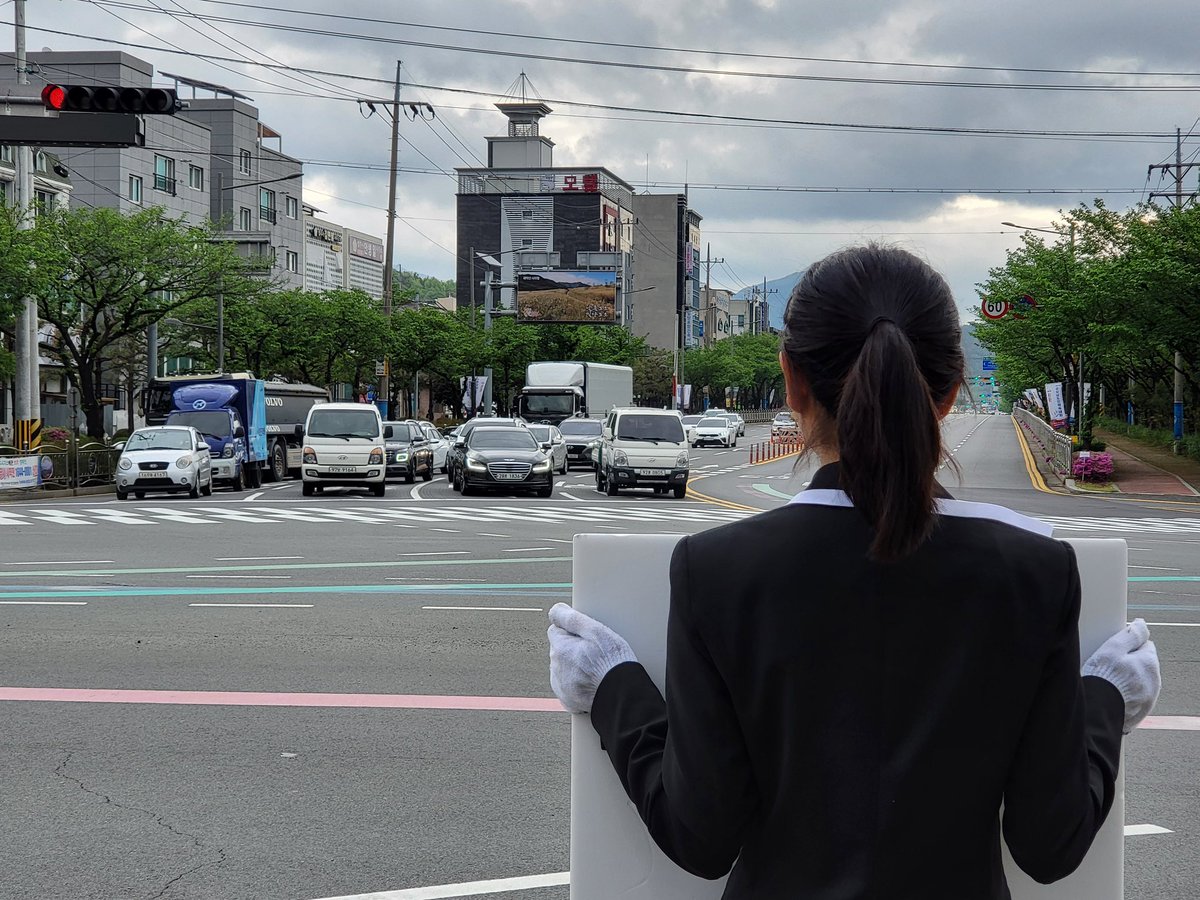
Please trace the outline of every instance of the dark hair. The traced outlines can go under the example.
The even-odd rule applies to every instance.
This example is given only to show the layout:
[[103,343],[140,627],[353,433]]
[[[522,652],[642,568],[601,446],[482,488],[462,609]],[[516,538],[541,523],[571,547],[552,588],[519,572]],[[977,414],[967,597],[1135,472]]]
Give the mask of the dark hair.
[[958,311],[948,284],[933,268],[913,254],[897,248],[872,244],[839,251],[810,266],[788,299],[781,345],[793,365],[806,377],[814,398],[830,419],[809,438],[817,442],[836,438],[841,486],[875,529],[871,557],[889,562],[910,554],[928,537],[934,522],[935,473],[943,452],[937,408],[963,381],[964,364]]

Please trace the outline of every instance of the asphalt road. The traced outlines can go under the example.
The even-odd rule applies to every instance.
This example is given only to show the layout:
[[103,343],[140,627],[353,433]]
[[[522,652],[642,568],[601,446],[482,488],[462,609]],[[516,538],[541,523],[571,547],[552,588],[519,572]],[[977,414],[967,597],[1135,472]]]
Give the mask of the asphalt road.
[[[569,717],[550,708],[543,611],[570,593],[570,541],[575,532],[695,532],[783,502],[806,482],[812,466],[792,458],[751,466],[749,447],[765,430],[753,425],[734,451],[695,450],[693,497],[601,496],[581,470],[560,479],[553,499],[514,496],[459,497],[444,481],[391,486],[385,500],[348,492],[303,499],[295,483],[197,501],[174,497],[122,503],[104,497],[0,507],[0,898],[192,898],[310,900],[514,878],[499,899],[566,900],[562,874],[568,870]],[[1055,521],[1060,536],[1120,535],[1129,539],[1132,566],[1131,612],[1151,620],[1167,678],[1158,715],[1200,716],[1200,581],[1165,580],[1200,577],[1200,505],[1057,495],[1035,491],[1010,418],[962,416],[948,420],[945,435],[959,473],[943,472],[949,490],[965,499],[1002,503]],[[1127,898],[1193,899],[1200,880],[1200,802],[1194,776],[1200,762],[1200,731],[1142,730],[1127,740],[1127,823],[1168,830],[1126,838]],[[394,897],[474,896],[469,887]]]

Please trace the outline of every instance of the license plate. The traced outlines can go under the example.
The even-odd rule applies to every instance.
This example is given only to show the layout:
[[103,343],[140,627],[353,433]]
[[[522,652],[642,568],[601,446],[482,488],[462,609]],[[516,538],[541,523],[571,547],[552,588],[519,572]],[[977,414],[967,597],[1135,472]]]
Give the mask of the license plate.
[[157,471],[143,471],[139,472],[139,478],[170,478],[168,471]]
[[328,468],[328,472],[332,474],[351,474],[357,472],[357,468],[353,466],[332,466]]
[[499,473],[492,476],[498,481],[520,481],[525,479],[525,475],[517,473]]
[[663,469],[636,469],[636,474],[644,476],[665,476],[669,474],[669,470]]

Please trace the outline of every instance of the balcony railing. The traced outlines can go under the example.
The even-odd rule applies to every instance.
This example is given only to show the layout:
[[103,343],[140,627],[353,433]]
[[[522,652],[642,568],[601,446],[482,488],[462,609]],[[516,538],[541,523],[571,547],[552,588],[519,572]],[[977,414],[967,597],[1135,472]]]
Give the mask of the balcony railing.
[[264,220],[269,222],[272,224],[276,224],[277,218],[277,212],[274,207],[260,206],[259,215],[260,220]]
[[154,179],[154,189],[160,191],[166,192],[172,196],[175,196],[177,192],[177,181],[175,178],[159,174],[155,174]]

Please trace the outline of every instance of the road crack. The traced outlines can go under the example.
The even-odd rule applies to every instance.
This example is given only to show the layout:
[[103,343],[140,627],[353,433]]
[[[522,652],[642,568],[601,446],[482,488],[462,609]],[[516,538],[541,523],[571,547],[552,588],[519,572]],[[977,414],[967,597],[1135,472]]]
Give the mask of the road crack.
[[54,770],[55,775],[74,784],[82,791],[120,809],[145,815],[151,818],[156,824],[174,835],[191,841],[195,848],[202,851],[215,853],[215,858],[201,863],[173,876],[154,894],[149,896],[147,900],[161,900],[176,883],[206,867],[223,865],[227,858],[224,848],[210,848],[197,836],[178,829],[163,817],[151,810],[119,802],[103,792],[92,789],[80,779],[66,773],[65,769],[70,763],[74,755],[74,751],[64,750],[64,757]]

